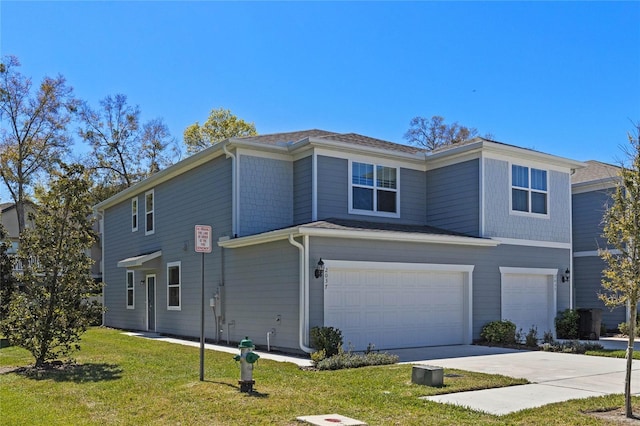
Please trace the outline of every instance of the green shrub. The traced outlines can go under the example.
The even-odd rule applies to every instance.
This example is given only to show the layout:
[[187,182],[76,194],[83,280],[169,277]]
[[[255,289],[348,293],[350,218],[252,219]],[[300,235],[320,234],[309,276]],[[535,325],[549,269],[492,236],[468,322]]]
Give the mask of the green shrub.
[[[629,334],[628,322],[624,322],[617,325],[621,335],[622,334],[628,336]],[[640,337],[640,325],[637,321],[635,331],[635,337]],[[640,320],[640,318],[637,319]]]
[[566,310],[558,314],[559,315],[555,318],[555,322],[557,337],[563,339],[578,339],[579,324],[580,318],[578,312],[570,309],[566,309]]
[[545,332],[543,336],[543,343],[552,343],[554,342],[553,333],[549,330]]
[[487,324],[483,327],[480,335],[482,339],[490,343],[504,343],[511,344],[516,343],[516,326],[513,322],[506,320],[494,321]]
[[587,351],[592,350],[598,350],[603,349],[603,345],[596,343],[582,343],[576,339],[571,341],[562,342],[544,343],[542,346],[542,350],[550,352],[557,352],[579,354],[583,354]]
[[336,370],[350,368],[357,368],[367,366],[395,364],[399,361],[399,357],[393,354],[377,352],[368,352],[363,354],[359,354],[350,352],[344,352],[341,348],[339,353],[330,357],[325,358],[315,364],[316,368],[320,370]]
[[313,327],[310,331],[311,346],[318,351],[324,351],[326,357],[337,355],[343,343],[343,339],[341,331],[339,329],[332,327]]
[[538,345],[537,327],[533,326],[532,326],[527,334],[526,333],[525,340],[525,345],[528,347],[537,347]]

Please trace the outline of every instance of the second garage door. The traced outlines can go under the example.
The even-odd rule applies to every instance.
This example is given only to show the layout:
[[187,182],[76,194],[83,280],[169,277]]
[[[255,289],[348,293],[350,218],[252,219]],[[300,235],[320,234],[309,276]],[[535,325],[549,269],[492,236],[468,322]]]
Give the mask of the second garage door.
[[324,324],[342,330],[345,345],[357,350],[364,350],[372,343],[376,349],[386,349],[471,343],[471,276],[473,267],[466,265],[446,265],[334,261],[325,261]]

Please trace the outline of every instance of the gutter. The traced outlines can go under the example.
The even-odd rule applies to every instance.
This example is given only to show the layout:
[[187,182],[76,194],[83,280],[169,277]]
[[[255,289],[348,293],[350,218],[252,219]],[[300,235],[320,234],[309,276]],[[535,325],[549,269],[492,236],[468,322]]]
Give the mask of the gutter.
[[312,353],[316,351],[305,344],[305,332],[308,327],[306,327],[308,319],[309,303],[308,293],[309,285],[309,278],[308,269],[305,265],[307,264],[306,260],[308,257],[308,237],[305,236],[304,241],[304,245],[296,241],[292,233],[288,235],[288,242],[299,249],[299,345],[300,349],[307,353]]

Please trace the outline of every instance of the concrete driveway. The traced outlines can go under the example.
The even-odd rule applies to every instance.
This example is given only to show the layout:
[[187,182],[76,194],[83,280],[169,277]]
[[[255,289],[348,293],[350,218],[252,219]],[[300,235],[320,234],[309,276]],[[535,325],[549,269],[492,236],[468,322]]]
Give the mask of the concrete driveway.
[[[446,351],[453,352],[456,347],[438,348],[422,348],[423,360],[410,362],[417,364],[425,364],[470,371],[502,375],[526,379],[533,384],[425,397],[427,400],[458,405],[497,415],[502,415],[521,410],[573,399],[624,393],[624,380],[627,360],[592,356],[536,351],[512,351],[496,348],[458,346],[458,357],[445,357]],[[632,374],[632,394],[640,394],[640,365],[634,360]],[[604,347],[614,347],[617,345],[610,345],[604,342]],[[400,357],[409,358],[409,352]],[[428,350],[433,351],[429,356]]]

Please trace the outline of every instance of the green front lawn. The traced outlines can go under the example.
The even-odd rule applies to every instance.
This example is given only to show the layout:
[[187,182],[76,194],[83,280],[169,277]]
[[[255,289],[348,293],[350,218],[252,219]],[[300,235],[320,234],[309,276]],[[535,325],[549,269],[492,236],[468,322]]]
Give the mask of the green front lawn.
[[24,370],[6,372],[12,367],[29,365],[34,361],[26,351],[13,347],[0,349],[0,424],[5,425],[163,424],[202,425],[296,425],[296,416],[337,413],[364,421],[371,425],[546,424],[606,424],[582,412],[623,406],[623,399],[620,395],[558,404],[501,417],[484,414],[457,407],[421,400],[419,396],[520,384],[523,380],[445,369],[445,387],[433,388],[411,384],[411,365],[395,365],[335,371],[305,371],[292,364],[260,360],[254,372],[256,395],[247,395],[238,391],[239,370],[231,354],[206,351],[205,382],[199,382],[199,352],[197,348],[126,336],[117,330],[93,328],[83,336],[82,349],[76,356],[77,366],[61,371],[50,371],[35,375]]

